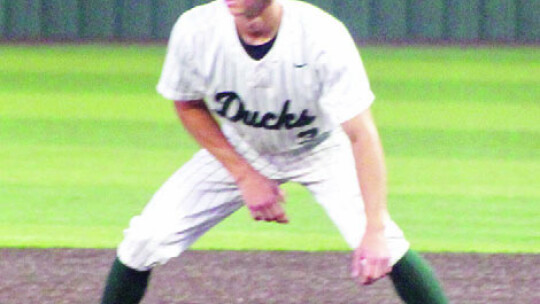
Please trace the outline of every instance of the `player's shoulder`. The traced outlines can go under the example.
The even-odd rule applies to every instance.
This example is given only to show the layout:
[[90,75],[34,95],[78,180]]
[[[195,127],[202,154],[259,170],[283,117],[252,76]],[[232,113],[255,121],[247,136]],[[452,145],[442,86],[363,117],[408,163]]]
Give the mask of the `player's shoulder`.
[[309,2],[304,1],[300,0],[278,0],[281,4],[287,7],[287,9],[293,9],[297,12],[302,13],[318,15],[319,17],[323,16],[327,16],[330,15],[330,14],[319,7]]
[[208,3],[193,7],[181,14],[176,23],[173,30],[177,30],[181,29],[183,32],[200,33],[207,31],[211,31],[220,26],[220,22],[224,21],[228,17],[227,12],[222,2],[222,1],[215,0]]
[[310,38],[315,39],[324,43],[323,41],[347,34],[348,31],[344,23],[328,12],[310,3],[298,0],[280,0],[284,6],[287,14],[291,14],[291,19],[295,20],[296,24],[301,28],[302,33],[305,38]]
[[331,14],[321,8],[314,5],[310,3],[298,0],[281,0],[281,2],[286,8],[293,17],[306,24],[317,28],[326,27],[336,27],[343,26],[342,22]]

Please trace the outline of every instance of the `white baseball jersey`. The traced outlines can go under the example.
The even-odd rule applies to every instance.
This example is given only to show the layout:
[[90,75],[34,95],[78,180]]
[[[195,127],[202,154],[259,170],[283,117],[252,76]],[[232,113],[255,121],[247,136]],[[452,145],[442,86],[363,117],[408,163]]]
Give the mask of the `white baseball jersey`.
[[[163,70],[157,89],[167,99],[184,101],[205,99],[209,109],[220,119],[225,134],[240,154],[261,174],[279,183],[291,181],[307,187],[335,224],[351,248],[357,248],[363,236],[366,220],[363,202],[349,140],[339,126],[344,122],[368,108],[374,99],[356,47],[347,30],[339,21],[317,8],[299,1],[281,0],[283,15],[277,37],[268,53],[260,60],[251,59],[241,44],[233,20],[223,0],[219,0],[190,10],[182,15],[173,29]],[[147,270],[179,255],[209,229],[244,205],[241,194],[234,180],[220,162],[206,150],[202,149],[168,179],[156,193],[140,215],[133,218],[118,249],[118,257],[125,265],[138,270]],[[385,234],[394,264],[410,247],[401,230],[391,219],[387,218]]]
[[181,17],[173,29],[166,59],[157,89],[165,98],[178,101],[205,99],[209,108],[220,118],[225,133],[234,144],[237,136],[261,153],[273,153],[293,150],[318,143],[328,136],[328,132],[369,107],[374,98],[356,46],[344,25],[332,16],[317,8],[304,2],[289,0],[282,0],[283,16],[276,40],[270,51],[260,60],[254,60],[247,54],[240,43],[233,18],[223,1],[217,1],[190,10]]

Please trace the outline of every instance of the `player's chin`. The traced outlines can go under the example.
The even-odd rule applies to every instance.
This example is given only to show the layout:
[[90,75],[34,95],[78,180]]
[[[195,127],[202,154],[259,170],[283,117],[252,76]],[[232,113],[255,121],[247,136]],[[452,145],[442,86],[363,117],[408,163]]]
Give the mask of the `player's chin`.
[[232,16],[235,17],[239,17],[245,15],[245,13],[243,9],[236,7],[229,7],[229,11]]

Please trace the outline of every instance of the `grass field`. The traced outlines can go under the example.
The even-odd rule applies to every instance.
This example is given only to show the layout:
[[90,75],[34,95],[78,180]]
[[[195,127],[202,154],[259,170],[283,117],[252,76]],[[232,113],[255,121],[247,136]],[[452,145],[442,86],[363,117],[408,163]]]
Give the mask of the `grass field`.
[[[198,148],[183,131],[172,109],[172,104],[156,94],[154,89],[160,70],[165,50],[164,46],[0,46],[0,247],[115,247],[131,217],[138,213],[159,185]],[[394,219],[402,226],[415,248],[423,251],[540,252],[540,54],[536,48],[366,47],[361,52],[378,100],[373,108],[385,146],[390,180],[390,206]],[[200,249],[246,249],[341,250],[346,248],[337,231],[305,190],[295,185],[286,185],[289,195],[288,211],[292,222],[286,226],[254,223],[243,209],[201,239],[194,247]]]

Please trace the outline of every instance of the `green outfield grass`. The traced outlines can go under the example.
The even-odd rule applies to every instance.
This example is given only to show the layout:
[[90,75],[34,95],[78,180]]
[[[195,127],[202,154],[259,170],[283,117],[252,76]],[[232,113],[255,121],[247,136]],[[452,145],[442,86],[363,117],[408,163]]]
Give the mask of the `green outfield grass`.
[[[156,94],[154,88],[160,71],[165,50],[163,46],[0,46],[0,247],[88,247],[111,248],[117,245],[130,218],[138,213],[159,185],[198,148],[184,132],[173,111],[172,104]],[[404,229],[414,248],[424,251],[540,252],[540,54],[536,48],[366,47],[361,52],[378,100],[373,108],[385,146],[390,180],[390,207],[394,218]],[[347,248],[336,230],[307,192],[296,185],[285,185],[289,195],[288,211],[292,222],[285,226],[253,222],[243,209],[201,239],[194,247],[200,249],[244,249],[343,250]]]

